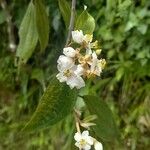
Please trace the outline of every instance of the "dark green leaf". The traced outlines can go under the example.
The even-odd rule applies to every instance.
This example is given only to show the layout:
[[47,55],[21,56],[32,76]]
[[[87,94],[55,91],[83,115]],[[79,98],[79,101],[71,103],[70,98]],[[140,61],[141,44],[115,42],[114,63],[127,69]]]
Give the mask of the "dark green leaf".
[[65,0],[60,0],[58,1],[59,5],[59,8],[63,17],[66,27],[67,28],[68,28],[70,20],[71,13],[71,9],[69,3]]
[[88,95],[84,97],[84,100],[88,108],[88,109],[92,115],[97,115],[97,119],[95,121],[96,125],[93,127],[93,131],[94,129],[96,135],[100,138],[102,138],[102,139],[107,141],[111,141],[119,137],[119,134],[115,123],[113,118],[111,110],[109,108],[106,103],[99,98],[100,97]]
[[44,75],[43,70],[38,68],[36,68],[32,70],[31,79],[35,79],[36,80],[42,85],[43,89],[44,90],[45,90],[45,86]]
[[92,34],[95,28],[95,21],[93,17],[86,11],[88,10],[84,10],[81,14],[77,19],[75,27],[76,30],[83,30],[84,34]]
[[49,35],[49,20],[47,14],[45,5],[42,3],[44,3],[43,0],[36,0],[35,2],[36,18],[36,23],[38,35],[40,43],[41,49],[41,51],[45,50],[46,46],[48,45]]
[[42,97],[36,110],[31,119],[27,124],[23,130],[32,131],[41,129],[47,127],[56,123],[61,120],[69,114],[73,108],[77,95],[76,90],[72,90],[65,84],[60,83],[56,78],[52,78],[51,82],[50,83]]
[[16,54],[21,60],[21,62],[22,60],[25,64],[31,56],[34,51],[38,40],[38,36],[36,28],[35,13],[35,8],[33,3],[31,1],[30,3],[27,10],[20,27],[19,33],[19,37],[20,39],[19,44],[17,50],[17,54]]

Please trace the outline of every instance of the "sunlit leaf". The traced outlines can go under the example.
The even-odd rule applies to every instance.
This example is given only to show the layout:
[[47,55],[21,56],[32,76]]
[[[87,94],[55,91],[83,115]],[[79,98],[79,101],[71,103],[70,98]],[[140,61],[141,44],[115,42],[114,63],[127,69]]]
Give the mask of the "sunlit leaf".
[[23,61],[25,64],[31,56],[35,49],[38,39],[38,35],[36,27],[35,12],[35,8],[33,3],[31,1],[30,3],[27,10],[20,27],[19,32],[19,41],[20,39],[19,44],[17,50],[17,57],[19,57],[21,61]]
[[65,0],[58,0],[59,6],[60,11],[63,17],[66,27],[68,28],[70,20],[71,13],[71,9],[69,3]]
[[98,137],[103,139],[104,140],[108,141],[112,141],[117,138],[118,138],[118,131],[116,125],[114,121],[113,116],[111,111],[105,102],[100,99],[100,98],[96,96],[86,95],[88,96],[84,96],[84,100],[86,104],[91,115],[97,115],[97,119],[93,122],[97,124],[92,128],[95,132],[95,133]]
[[81,14],[77,19],[75,27],[76,30],[83,30],[84,34],[92,34],[95,28],[95,21],[93,17],[86,11],[88,10],[84,10]]
[[124,74],[125,70],[124,67],[120,67],[116,72],[115,80],[116,79],[117,81],[121,81],[120,80]]
[[31,119],[27,124],[24,129],[26,131],[32,131],[41,129],[47,127],[56,123],[61,120],[69,114],[73,108],[74,105],[76,100],[77,96],[76,90],[71,90],[70,87],[65,84],[60,83],[56,78],[52,78],[51,82],[50,83],[42,97],[36,110]]
[[35,0],[35,4],[36,18],[36,23],[38,35],[40,43],[41,49],[41,51],[45,50],[45,49],[48,44],[49,36],[49,21],[48,16],[46,10],[46,8],[44,4],[43,0]]

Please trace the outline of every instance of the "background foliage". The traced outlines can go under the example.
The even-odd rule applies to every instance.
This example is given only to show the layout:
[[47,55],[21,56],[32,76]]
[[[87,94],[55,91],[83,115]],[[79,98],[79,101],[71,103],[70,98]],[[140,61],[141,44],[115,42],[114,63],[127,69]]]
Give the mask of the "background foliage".
[[[122,143],[121,148],[118,144],[104,143],[106,149],[115,149],[148,150],[150,146],[150,142],[149,138],[150,134],[150,80],[150,45],[149,47],[150,39],[150,2],[146,0],[91,0],[85,0],[83,1],[78,1],[77,4],[78,13],[83,12],[83,6],[87,5],[89,13],[96,19],[96,28],[94,32],[94,37],[100,41],[103,51],[102,55],[107,61],[107,65],[102,76],[102,80],[98,79],[95,79],[93,88],[90,92],[94,91],[97,96],[108,103],[113,112],[114,117],[121,132]],[[49,43],[44,53],[40,53],[41,47],[39,42],[32,56],[24,66],[23,64],[19,70],[16,66],[16,61],[15,52],[10,51],[9,46],[7,14],[4,9],[0,9],[0,50],[0,121],[0,149],[5,150],[20,149],[20,147],[25,150],[31,149],[42,150],[56,150],[62,148],[63,150],[74,149],[72,146],[74,143],[72,138],[75,131],[74,122],[71,115],[56,125],[39,132],[26,135],[19,134],[20,130],[33,113],[43,92],[48,84],[52,73],[56,73],[56,61],[61,52],[64,45],[67,31],[66,26],[61,15],[59,8],[58,1],[50,0],[46,0],[47,11],[49,15],[50,33]],[[19,41],[18,34],[18,30],[30,0],[14,0],[7,2],[14,26],[14,36],[17,45]]]

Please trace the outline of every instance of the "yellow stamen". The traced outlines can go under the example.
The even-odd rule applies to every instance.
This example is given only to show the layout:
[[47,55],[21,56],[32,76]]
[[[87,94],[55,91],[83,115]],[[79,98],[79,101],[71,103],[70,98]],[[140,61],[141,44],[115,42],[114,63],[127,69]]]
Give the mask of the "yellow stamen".
[[87,144],[87,142],[83,139],[80,140],[80,145],[83,146]]
[[64,75],[67,77],[69,77],[73,74],[72,73],[69,69],[64,71]]

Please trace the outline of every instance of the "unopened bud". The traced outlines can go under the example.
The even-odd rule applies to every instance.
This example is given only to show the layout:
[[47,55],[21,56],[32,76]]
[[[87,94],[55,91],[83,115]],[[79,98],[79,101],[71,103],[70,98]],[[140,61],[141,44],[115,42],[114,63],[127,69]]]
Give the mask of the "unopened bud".
[[97,55],[100,55],[102,50],[103,49],[97,49],[96,52]]

